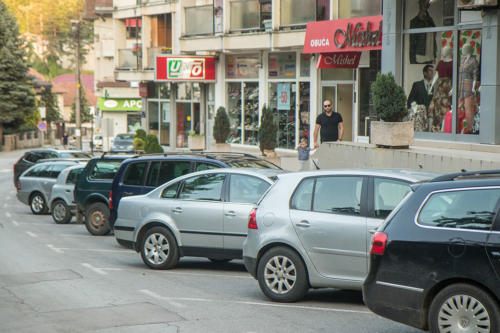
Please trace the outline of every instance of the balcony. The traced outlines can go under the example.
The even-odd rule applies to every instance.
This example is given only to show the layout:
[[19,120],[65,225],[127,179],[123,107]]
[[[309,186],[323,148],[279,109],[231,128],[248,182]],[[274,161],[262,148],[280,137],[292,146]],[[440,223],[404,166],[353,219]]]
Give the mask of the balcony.
[[117,70],[139,71],[142,70],[142,49],[137,50],[130,48],[132,49],[118,49],[118,63]]
[[167,54],[171,54],[173,50],[169,47],[164,47],[158,46],[160,47],[151,47],[147,48],[147,62],[145,70],[146,69],[154,69],[155,67],[155,61],[156,55]]

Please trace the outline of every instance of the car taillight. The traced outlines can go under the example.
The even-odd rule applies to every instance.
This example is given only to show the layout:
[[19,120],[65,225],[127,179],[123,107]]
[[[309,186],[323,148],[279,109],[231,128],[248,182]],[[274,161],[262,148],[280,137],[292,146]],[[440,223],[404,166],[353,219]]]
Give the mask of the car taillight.
[[248,229],[258,229],[256,218],[256,214],[257,210],[256,208],[253,208],[250,214],[248,224]]
[[17,190],[20,191],[22,190],[22,186],[20,180],[18,180],[17,183]]
[[371,254],[382,255],[384,254],[387,240],[387,234],[386,234],[382,232],[376,232],[373,238],[371,250],[370,252]]
[[109,196],[109,208],[112,209],[113,207],[112,195],[112,191],[110,191]]

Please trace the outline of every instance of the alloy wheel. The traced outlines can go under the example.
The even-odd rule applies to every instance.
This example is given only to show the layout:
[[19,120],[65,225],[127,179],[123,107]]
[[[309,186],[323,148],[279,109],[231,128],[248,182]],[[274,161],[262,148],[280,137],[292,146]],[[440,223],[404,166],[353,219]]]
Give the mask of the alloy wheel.
[[53,208],[53,212],[54,218],[58,221],[62,221],[66,216],[66,207],[61,203],[59,202],[55,204]]
[[37,213],[43,212],[45,203],[43,198],[39,195],[35,195],[32,200],[31,205],[32,209]]
[[467,295],[454,295],[446,300],[441,306],[438,317],[438,325],[440,333],[452,333],[456,332],[465,333],[490,333],[491,327],[490,317],[487,310],[483,304],[474,297]]
[[264,274],[264,279],[267,286],[271,291],[277,294],[284,294],[288,292],[294,288],[295,282],[297,278],[297,272],[294,263],[288,258],[284,256],[273,256],[266,264]]
[[146,240],[144,244],[144,253],[148,261],[155,265],[161,265],[167,260],[169,253],[170,248],[169,243],[167,239],[163,234],[159,233],[152,233]]

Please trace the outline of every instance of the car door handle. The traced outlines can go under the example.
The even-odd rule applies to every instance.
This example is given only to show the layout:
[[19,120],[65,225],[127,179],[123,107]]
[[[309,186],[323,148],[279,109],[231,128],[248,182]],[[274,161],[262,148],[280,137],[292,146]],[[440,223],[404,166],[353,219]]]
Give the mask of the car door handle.
[[172,208],[172,212],[177,213],[181,213],[183,212],[182,208],[178,207],[177,207],[173,209]]
[[70,193],[72,191],[70,190],[65,190],[65,192]]
[[303,220],[301,221],[297,223],[296,222],[296,226],[306,228],[310,227],[310,225],[309,221]]
[[225,213],[225,216],[232,217],[236,216],[236,213],[233,211],[229,211]]

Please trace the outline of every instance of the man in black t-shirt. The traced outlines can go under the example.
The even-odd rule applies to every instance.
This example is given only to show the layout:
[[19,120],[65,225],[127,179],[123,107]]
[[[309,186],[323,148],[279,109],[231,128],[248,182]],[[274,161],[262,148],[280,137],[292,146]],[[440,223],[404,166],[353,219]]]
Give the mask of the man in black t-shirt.
[[344,129],[343,124],[343,120],[341,116],[338,112],[333,112],[332,102],[329,100],[324,100],[323,105],[325,112],[321,113],[317,118],[314,133],[314,146],[315,148],[319,147],[318,140],[318,133],[320,131],[321,143],[325,142],[334,141],[341,141],[343,136]]

